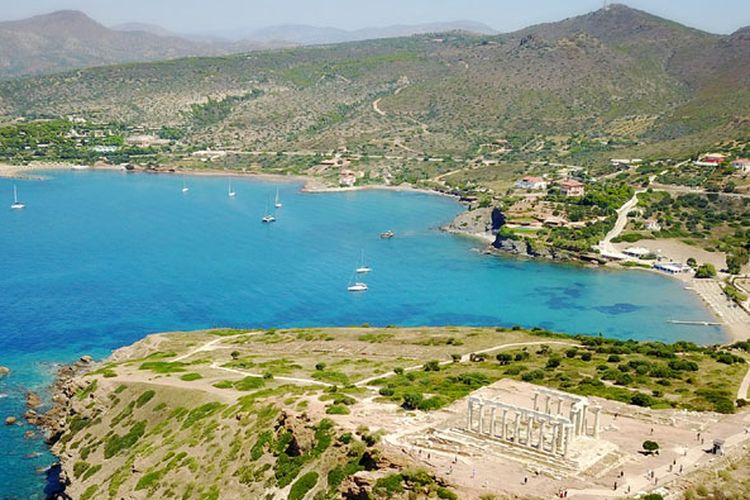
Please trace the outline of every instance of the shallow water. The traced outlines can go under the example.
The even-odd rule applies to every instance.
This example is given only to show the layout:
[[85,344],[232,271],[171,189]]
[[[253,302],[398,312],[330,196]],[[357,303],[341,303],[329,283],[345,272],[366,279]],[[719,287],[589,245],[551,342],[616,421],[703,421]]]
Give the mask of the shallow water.
[[[725,340],[720,329],[668,324],[667,319],[712,320],[699,301],[676,281],[650,273],[603,270],[485,256],[476,251],[482,244],[435,230],[463,209],[451,199],[423,194],[383,191],[313,194],[299,193],[299,184],[280,184],[283,208],[276,212],[277,223],[265,226],[260,221],[277,185],[251,180],[233,180],[237,198],[227,197],[227,179],[215,177],[188,178],[189,193],[181,193],[182,180],[174,176],[99,172],[53,172],[50,180],[18,182],[19,196],[28,206],[20,211],[9,210],[13,181],[0,178],[0,197],[7,192],[7,204],[0,207],[0,363],[11,368],[14,373],[0,383],[0,417],[23,414],[24,387],[45,387],[58,363],[71,361],[86,353],[101,357],[152,332],[224,326],[246,327],[341,326],[368,323],[372,325],[512,325],[537,326],[573,333],[600,333],[611,337],[711,343]],[[48,452],[30,460],[23,457],[46,449],[41,441],[23,439],[24,427],[0,427],[0,498],[42,496],[44,477],[34,471],[54,461]],[[361,295],[346,292],[362,250],[374,272],[364,278],[371,290]],[[392,241],[380,240],[379,233],[390,228],[398,234]]]

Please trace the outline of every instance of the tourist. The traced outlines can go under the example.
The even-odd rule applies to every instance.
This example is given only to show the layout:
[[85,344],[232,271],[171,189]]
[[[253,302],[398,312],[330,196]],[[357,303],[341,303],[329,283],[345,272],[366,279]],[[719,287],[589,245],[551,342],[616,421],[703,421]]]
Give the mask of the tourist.
[[523,482],[523,483],[525,486],[528,482],[528,476],[525,476]]

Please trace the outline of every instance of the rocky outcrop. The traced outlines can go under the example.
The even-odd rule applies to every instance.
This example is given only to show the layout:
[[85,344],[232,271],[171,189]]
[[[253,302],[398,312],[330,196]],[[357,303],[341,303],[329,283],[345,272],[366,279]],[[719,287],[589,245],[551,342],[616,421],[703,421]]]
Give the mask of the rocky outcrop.
[[4,367],[5,366],[0,366],[0,378],[2,378],[10,374],[11,371],[10,368]]
[[41,399],[35,392],[31,391],[27,391],[26,398],[26,405],[28,409],[33,410],[37,409],[43,405],[43,403]]
[[442,230],[450,233],[481,237],[489,239],[505,224],[505,215],[497,208],[486,207],[467,211],[460,214],[449,224],[442,227]]
[[575,260],[576,256],[564,251],[548,245],[525,238],[511,237],[498,233],[491,247],[499,253],[508,254],[525,257],[559,261]]
[[13,425],[17,423],[17,418],[14,416],[7,416],[5,420],[5,425],[9,425],[7,426]]

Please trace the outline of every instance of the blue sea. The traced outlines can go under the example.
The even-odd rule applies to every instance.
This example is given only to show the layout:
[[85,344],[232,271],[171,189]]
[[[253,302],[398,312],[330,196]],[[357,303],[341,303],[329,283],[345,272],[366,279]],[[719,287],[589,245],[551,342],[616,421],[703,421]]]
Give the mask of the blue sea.
[[[59,363],[70,362],[87,353],[99,358],[152,332],[220,327],[275,327],[371,325],[474,325],[542,327],[572,333],[603,334],[610,337],[715,343],[726,340],[720,329],[671,325],[667,320],[712,320],[700,302],[675,280],[644,272],[603,270],[482,255],[477,241],[441,233],[438,228],[464,209],[450,198],[414,193],[387,191],[303,194],[298,183],[274,183],[234,178],[235,199],[227,197],[228,180],[220,177],[187,177],[188,193],[181,193],[182,178],[176,176],[87,171],[56,171],[46,181],[0,181],[0,365],[11,367],[12,374],[0,382],[0,417],[23,414],[25,388],[44,390]],[[45,476],[37,471],[55,461],[40,440],[22,437],[28,425],[0,428],[0,498],[42,498]],[[370,291],[358,295],[345,291],[363,254],[373,272],[365,278]],[[276,211],[277,223],[265,225],[260,221],[278,186],[284,207]],[[14,182],[26,209],[10,210]],[[390,228],[398,234],[393,240],[380,240],[379,233]]]

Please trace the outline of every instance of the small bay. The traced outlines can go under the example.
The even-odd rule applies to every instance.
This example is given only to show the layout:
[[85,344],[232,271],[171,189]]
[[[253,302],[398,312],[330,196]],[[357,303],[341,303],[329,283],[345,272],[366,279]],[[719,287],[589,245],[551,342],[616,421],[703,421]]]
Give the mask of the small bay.
[[[99,358],[152,332],[222,327],[275,328],[303,326],[398,325],[475,325],[540,327],[563,332],[596,334],[623,339],[686,340],[706,344],[726,341],[721,329],[670,324],[668,320],[712,321],[710,314],[678,281],[649,272],[603,270],[482,255],[480,242],[439,232],[438,228],[464,209],[452,199],[418,193],[385,190],[311,194],[300,193],[300,184],[233,178],[234,198],[227,197],[228,179],[221,177],[185,177],[189,192],[182,193],[183,177],[166,175],[54,171],[45,182],[0,179],[0,196],[7,194],[7,205],[0,208],[0,365],[11,367],[11,375],[0,381],[0,417],[22,414],[25,387],[42,388],[49,383],[58,363],[70,362],[87,353]],[[40,440],[23,438],[24,427],[0,427],[0,497],[43,497],[44,477],[34,471],[54,461]],[[364,277],[370,291],[358,295],[346,292],[362,254],[373,271]],[[282,204],[272,225],[260,221],[279,187]],[[9,210],[14,182],[26,209]],[[391,229],[397,234],[392,240],[380,240],[379,233]]]

